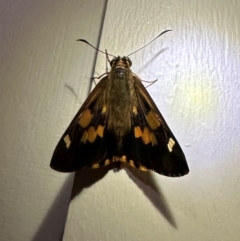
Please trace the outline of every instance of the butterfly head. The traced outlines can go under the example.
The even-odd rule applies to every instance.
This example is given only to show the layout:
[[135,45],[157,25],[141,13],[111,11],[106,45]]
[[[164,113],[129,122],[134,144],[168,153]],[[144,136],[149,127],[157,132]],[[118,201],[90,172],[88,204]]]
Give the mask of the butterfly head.
[[110,64],[112,69],[119,68],[128,68],[129,70],[130,66],[131,68],[132,62],[129,58],[124,56],[125,57],[121,57],[119,56],[117,57],[116,57],[110,61]]

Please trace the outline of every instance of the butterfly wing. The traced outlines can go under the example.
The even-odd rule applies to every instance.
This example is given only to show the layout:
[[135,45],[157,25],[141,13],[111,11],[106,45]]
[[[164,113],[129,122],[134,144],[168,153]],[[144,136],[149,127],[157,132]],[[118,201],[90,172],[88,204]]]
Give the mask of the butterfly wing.
[[51,160],[50,166],[55,170],[63,172],[71,172],[86,166],[93,166],[106,159],[109,147],[106,128],[105,127],[107,119],[107,112],[103,112],[103,98],[105,87],[107,83],[107,76],[104,76],[96,86],[84,103],[72,121],[60,140],[56,147]]
[[105,106],[106,102],[105,95],[106,86],[108,83],[108,76],[103,77],[86,100],[72,121],[55,148],[50,165],[53,169],[63,172],[70,172],[88,166],[95,168],[117,161],[124,162],[128,162],[129,164],[142,170],[152,170],[160,174],[168,176],[181,176],[187,174],[189,171],[185,157],[180,146],[155,104],[138,77],[133,75],[135,99],[136,106],[132,106],[132,125],[130,133],[123,137],[123,144],[121,150],[116,151],[117,142],[113,135],[107,130],[108,112]]
[[187,174],[189,170],[184,154],[180,146],[160,112],[140,80],[137,76],[133,76],[137,102],[136,111],[132,115],[131,147],[129,154],[130,165],[135,166],[143,170],[148,169],[153,170],[160,174],[168,176],[181,176]]

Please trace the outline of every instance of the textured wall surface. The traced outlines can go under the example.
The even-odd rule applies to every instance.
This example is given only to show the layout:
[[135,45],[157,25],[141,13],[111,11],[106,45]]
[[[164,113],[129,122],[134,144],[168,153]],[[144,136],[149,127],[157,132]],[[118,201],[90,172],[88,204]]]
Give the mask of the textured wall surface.
[[[0,126],[1,135],[0,142],[0,241],[13,240],[54,241],[60,240],[64,229],[64,241],[84,240],[132,240],[193,240],[200,241],[225,240],[238,241],[240,236],[239,224],[240,220],[240,170],[239,163],[240,149],[240,93],[239,80],[240,76],[239,45],[240,1],[227,0],[165,0],[133,1],[121,0],[108,0],[106,14],[104,14],[104,2],[91,0],[73,1],[36,0],[12,1],[0,0],[1,17],[0,82],[0,107],[1,111]],[[84,38],[96,46],[100,37],[100,48],[116,55],[126,55],[147,43],[167,28],[172,30],[141,51],[131,56],[133,71],[144,80],[159,80],[147,89],[150,93],[182,147],[189,165],[190,173],[182,178],[168,178],[152,172],[143,172],[130,168],[117,171],[110,168],[98,170],[82,170],[77,173],[74,183],[73,197],[68,210],[68,204],[71,191],[73,176],[52,171],[48,166],[54,147],[88,93],[89,80],[92,75],[98,76],[105,72],[105,56],[99,53],[94,73],[95,50],[74,40]],[[101,27],[103,15],[104,21],[102,32]]]
[[80,37],[87,37],[93,44],[97,45],[104,6],[103,1],[97,1],[101,4],[97,9],[95,0],[86,1],[72,0],[68,1],[62,0],[30,0],[16,1],[0,0],[1,19],[0,24],[0,62],[0,108],[1,112],[0,123],[0,228],[0,241],[50,241],[61,240],[66,218],[73,179],[73,175],[58,173],[49,168],[52,152],[62,133],[71,120],[79,106],[86,97],[89,90],[89,81],[92,74],[95,52],[90,48],[81,48],[80,43],[75,41]]

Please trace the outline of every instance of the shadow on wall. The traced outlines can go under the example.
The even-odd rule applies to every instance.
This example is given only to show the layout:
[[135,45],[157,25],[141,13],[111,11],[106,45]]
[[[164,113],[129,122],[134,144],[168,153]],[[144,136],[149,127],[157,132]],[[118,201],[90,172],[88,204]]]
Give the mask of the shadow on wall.
[[[152,175],[151,171],[142,171],[128,165],[124,168],[131,180],[138,186],[157,209],[173,227],[177,229],[177,225],[169,206],[166,201],[158,185],[155,181]],[[86,168],[77,172],[76,172],[73,189],[72,191],[72,195],[71,199],[73,199],[82,192],[83,189],[89,187],[101,179],[106,175],[109,170],[116,168],[116,163],[113,163],[105,167],[97,169]]]
[[[66,180],[64,184],[56,197],[49,210],[42,222],[42,223],[39,228],[35,235],[32,239],[32,241],[53,241],[62,240],[63,233],[66,220],[71,192],[71,188],[72,186],[74,175],[71,174]],[[66,196],[68,196],[69,194],[69,199],[67,200],[66,201]],[[59,230],[63,230],[60,233]],[[65,200],[65,202],[62,201]]]
[[[64,229],[68,211],[69,202],[77,196],[81,194],[84,189],[89,187],[95,183],[100,180],[107,174],[109,170],[116,169],[116,163],[113,163],[105,167],[97,169],[85,168],[76,172],[75,176],[70,174],[67,179],[48,212],[32,241],[45,241],[62,240]],[[127,165],[127,168],[124,168],[128,175],[131,180],[139,187],[160,213],[173,227],[177,229],[177,225],[175,220],[169,207],[160,189],[158,184],[156,184],[151,172],[149,171],[142,171]],[[74,177],[74,185],[72,191],[72,196],[70,188],[73,182]],[[63,202],[66,198],[67,195],[69,195],[69,199],[64,204]],[[63,232],[59,232],[60,229]]]

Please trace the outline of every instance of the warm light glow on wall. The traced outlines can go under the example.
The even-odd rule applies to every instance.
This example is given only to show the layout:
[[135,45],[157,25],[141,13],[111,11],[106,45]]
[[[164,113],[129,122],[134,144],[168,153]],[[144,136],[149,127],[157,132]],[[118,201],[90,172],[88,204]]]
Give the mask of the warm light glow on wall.
[[[178,81],[178,89],[175,91],[179,98],[188,110],[187,112],[192,113],[191,121],[194,122],[200,120],[204,121],[208,121],[212,118],[216,118],[216,114],[219,109],[219,99],[218,94],[214,86],[214,80],[209,80],[207,76],[204,77],[202,73],[198,75],[200,76],[193,80],[191,78],[190,80],[183,75]],[[177,105],[175,105],[175,109],[177,109]]]

